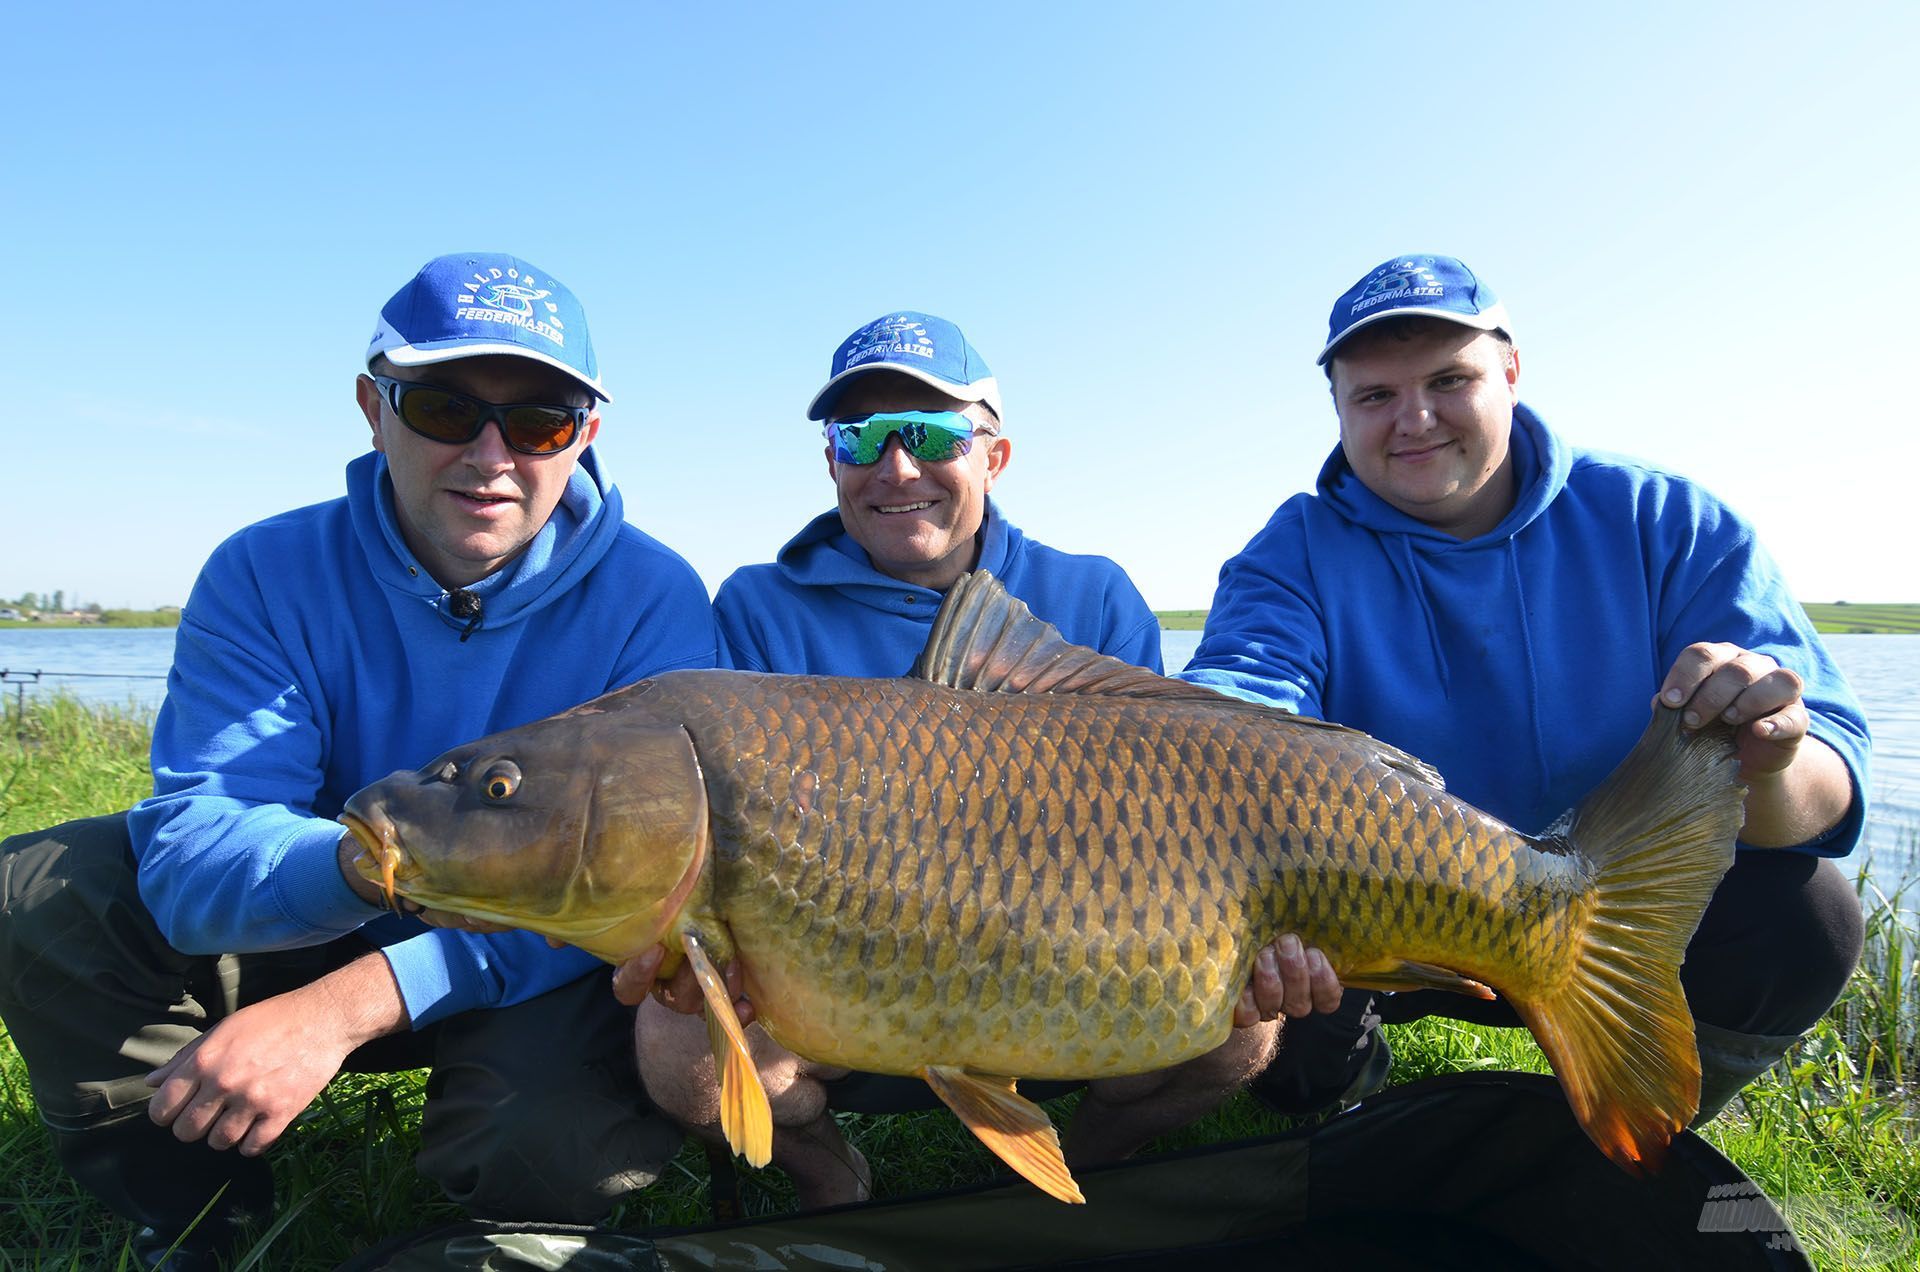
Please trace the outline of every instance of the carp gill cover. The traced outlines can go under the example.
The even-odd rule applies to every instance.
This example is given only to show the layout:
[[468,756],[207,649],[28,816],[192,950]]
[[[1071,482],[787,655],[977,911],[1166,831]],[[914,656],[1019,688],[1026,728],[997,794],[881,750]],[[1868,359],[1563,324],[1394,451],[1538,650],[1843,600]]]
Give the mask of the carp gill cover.
[[1221,1045],[1257,949],[1286,930],[1323,949],[1345,986],[1382,989],[1441,988],[1508,999],[1541,1043],[1586,1134],[1625,1169],[1657,1168],[1670,1139],[1697,1111],[1699,1074],[1691,1017],[1677,976],[1688,942],[1733,854],[1744,794],[1726,727],[1686,732],[1665,708],[1611,777],[1545,834],[1528,836],[1452,797],[1428,765],[1362,733],[1184,685],[1067,642],[987,574],[973,574],[950,590],[919,663],[898,680],[681,670],[639,682],[559,715],[466,745],[359,791],[340,818],[361,842],[360,872],[420,904],[537,931],[617,963],[659,941],[690,961],[704,988],[729,1142],[757,1165],[770,1157],[771,1117],[718,966],[738,960],[761,1023],[782,1046],[823,1064],[920,1077],[1012,1168],[1062,1200],[1080,1200],[1045,1112],[1016,1093],[1014,1078],[1097,1078],[1162,1069]]

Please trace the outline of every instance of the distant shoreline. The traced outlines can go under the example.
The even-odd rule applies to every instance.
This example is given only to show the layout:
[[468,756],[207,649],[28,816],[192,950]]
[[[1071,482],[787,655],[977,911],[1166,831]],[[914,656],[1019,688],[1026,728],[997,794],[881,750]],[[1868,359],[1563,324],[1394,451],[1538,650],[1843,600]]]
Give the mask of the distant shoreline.
[[[1803,604],[1818,631],[1824,634],[1920,634],[1920,603],[1864,604],[1837,602]],[[38,619],[0,620],[0,630],[91,627],[138,628],[177,627],[180,615],[179,609],[170,607],[158,610],[110,610],[85,619],[68,616],[44,616]],[[1208,611],[1203,609],[1153,611],[1163,629],[1175,631],[1203,630]]]
[[[1920,635],[1920,603],[1869,604],[1835,603],[1804,603],[1804,609],[1822,634],[1893,634]],[[1154,611],[1162,627],[1168,630],[1203,630],[1208,611],[1203,609]]]
[[155,610],[106,610],[99,613],[80,616],[69,614],[52,615],[47,614],[34,618],[0,619],[0,630],[13,629],[44,630],[54,628],[80,628],[97,627],[123,629],[130,628],[172,628],[178,626],[181,611],[176,606]]

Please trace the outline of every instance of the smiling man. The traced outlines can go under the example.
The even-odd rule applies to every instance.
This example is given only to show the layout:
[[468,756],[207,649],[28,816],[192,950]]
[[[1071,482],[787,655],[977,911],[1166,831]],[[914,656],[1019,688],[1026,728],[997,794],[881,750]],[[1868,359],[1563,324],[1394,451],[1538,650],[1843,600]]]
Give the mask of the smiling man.
[[[1864,822],[1869,741],[1858,704],[1749,524],[1695,483],[1645,463],[1570,447],[1518,398],[1520,363],[1507,313],[1484,281],[1451,256],[1400,256],[1378,266],[1335,301],[1320,362],[1326,370],[1340,435],[1313,492],[1289,499],[1241,554],[1226,563],[1200,645],[1182,678],[1361,729],[1435,764],[1455,795],[1522,829],[1542,830],[1600,782],[1639,737],[1656,696],[1694,724],[1717,716],[1737,725],[1747,799],[1738,853],[1690,946],[1682,978],[1697,1021],[1705,1119],[1775,1060],[1835,1001],[1862,946],[1858,899],[1829,858],[1850,852]],[[1257,1089],[1292,1110],[1331,1102],[1385,1053],[1373,1024],[1437,1012],[1517,1025],[1504,1003],[1480,1013],[1461,997],[1428,991],[1385,997],[1349,993],[1340,1011],[1292,1026]]]
[[273,1205],[266,1152],[336,1073],[431,1066],[418,1166],[478,1217],[590,1222],[659,1173],[682,1135],[648,1108],[632,1059],[632,1021],[586,954],[427,912],[389,913],[351,864],[358,849],[333,816],[359,787],[477,737],[529,722],[658,671],[714,665],[716,643],[704,586],[681,558],[624,522],[622,501],[591,450],[606,399],[582,309],[562,283],[517,257],[477,252],[432,260],[383,307],[354,392],[373,448],[346,466],[347,495],[239,530],[208,561],[183,612],[167,697],[154,729],[154,795],[132,811],[9,839],[0,851],[0,1007],[61,1160],[78,1181],[142,1229],[133,1245],[146,1266],[212,1267]]

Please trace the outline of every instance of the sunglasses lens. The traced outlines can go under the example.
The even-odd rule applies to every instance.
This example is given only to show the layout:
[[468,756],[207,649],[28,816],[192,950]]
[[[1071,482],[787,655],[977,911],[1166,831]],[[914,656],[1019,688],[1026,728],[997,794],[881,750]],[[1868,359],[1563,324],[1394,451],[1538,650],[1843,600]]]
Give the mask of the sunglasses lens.
[[945,462],[962,457],[970,452],[974,425],[966,416],[951,412],[912,412],[893,415],[876,415],[834,423],[831,428],[835,457],[838,462],[862,466],[876,462],[883,453],[890,437],[898,436],[906,452],[921,462]]
[[513,449],[530,454],[546,454],[564,449],[573,439],[576,428],[575,418],[572,414],[552,408],[537,406],[518,406],[507,410],[504,418],[506,439]]
[[477,433],[482,417],[477,403],[469,399],[429,387],[404,388],[400,395],[400,410],[403,420],[415,431],[431,439],[452,443],[461,443],[471,440]]

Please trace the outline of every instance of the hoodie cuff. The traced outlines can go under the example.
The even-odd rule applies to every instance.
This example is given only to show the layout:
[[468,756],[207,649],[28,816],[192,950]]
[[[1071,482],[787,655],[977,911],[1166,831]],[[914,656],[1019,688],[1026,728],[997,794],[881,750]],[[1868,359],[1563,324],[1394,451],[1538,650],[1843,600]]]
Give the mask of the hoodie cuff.
[[381,951],[388,960],[413,1028],[417,1030],[440,1019],[477,1006],[491,1005],[484,987],[485,979],[463,949],[459,934],[431,930],[385,948]]
[[339,823],[315,818],[307,822],[293,836],[273,875],[281,906],[292,920],[314,931],[341,934],[354,931],[383,912],[355,895],[340,870],[338,858],[339,843],[346,830]]

